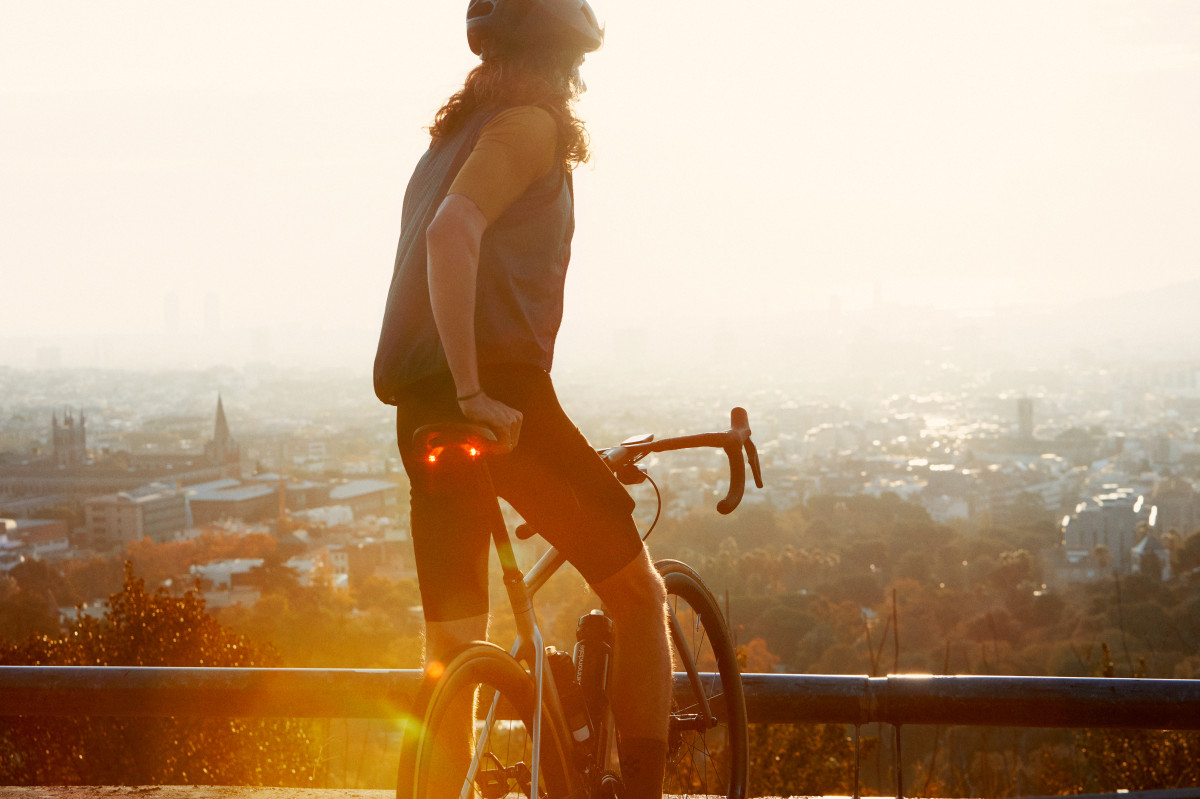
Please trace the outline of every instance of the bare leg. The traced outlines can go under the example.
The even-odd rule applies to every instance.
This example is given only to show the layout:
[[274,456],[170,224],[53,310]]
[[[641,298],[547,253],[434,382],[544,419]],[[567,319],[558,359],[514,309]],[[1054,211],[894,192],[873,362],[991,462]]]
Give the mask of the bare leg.
[[644,548],[638,557],[614,575],[593,586],[614,620],[614,654],[611,701],[617,727],[621,737],[622,775],[628,797],[660,797],[661,791],[672,687],[672,668],[667,629],[666,594],[661,578],[654,568]]
[[486,640],[489,616],[485,613],[477,616],[445,622],[425,621],[425,662],[427,666],[435,660],[445,663],[458,647],[475,640]]
[[[457,705],[447,712],[452,717],[448,723],[460,733],[432,742],[443,749],[435,759],[436,764],[444,766],[444,772],[440,769],[431,774],[430,796],[458,797],[461,791],[461,780],[474,754],[472,745],[475,710],[475,697],[463,694]],[[485,640],[487,631],[488,613],[479,616],[446,622],[426,622],[426,670],[437,671],[437,663],[446,664],[458,647],[475,640]]]

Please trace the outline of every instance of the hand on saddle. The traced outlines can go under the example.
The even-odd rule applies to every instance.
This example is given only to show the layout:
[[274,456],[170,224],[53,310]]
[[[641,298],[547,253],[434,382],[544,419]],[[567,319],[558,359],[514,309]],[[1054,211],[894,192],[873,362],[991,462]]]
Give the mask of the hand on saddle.
[[522,413],[489,396],[482,391],[459,401],[459,408],[469,421],[486,426],[496,434],[499,454],[510,452],[517,446],[523,417]]

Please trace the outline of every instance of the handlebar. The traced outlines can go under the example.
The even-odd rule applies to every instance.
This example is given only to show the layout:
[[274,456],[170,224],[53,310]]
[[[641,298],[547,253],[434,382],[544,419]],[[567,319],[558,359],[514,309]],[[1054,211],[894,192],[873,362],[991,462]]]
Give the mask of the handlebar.
[[760,465],[756,447],[752,441],[747,412],[742,407],[734,407],[731,412],[731,428],[725,431],[689,435],[659,440],[642,440],[627,443],[601,451],[601,455],[609,466],[623,482],[639,482],[641,478],[632,476],[630,470],[636,471],[635,463],[651,453],[703,447],[723,448],[728,458],[730,470],[730,484],[726,496],[717,503],[717,510],[722,514],[729,514],[738,506],[744,494],[745,480],[745,463],[749,461],[755,485],[759,488],[763,487]]
[[[745,489],[745,464],[749,462],[755,486],[763,488],[760,465],[756,447],[751,438],[747,412],[739,406],[731,410],[731,427],[725,431],[680,436],[655,441],[651,436],[630,440],[618,446],[599,451],[602,457],[618,479],[627,484],[635,484],[646,478],[636,463],[651,453],[695,448],[712,447],[724,450],[729,461],[730,481],[726,496],[717,503],[717,511],[729,515],[740,503]],[[459,452],[472,459],[500,452],[494,433],[486,427],[467,423],[443,423],[423,426],[414,432],[413,443],[430,463],[436,463],[446,450]]]

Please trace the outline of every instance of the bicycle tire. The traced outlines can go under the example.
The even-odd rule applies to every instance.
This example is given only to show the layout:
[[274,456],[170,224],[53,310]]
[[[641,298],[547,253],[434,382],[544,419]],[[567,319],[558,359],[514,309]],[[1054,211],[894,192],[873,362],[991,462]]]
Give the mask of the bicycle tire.
[[[721,677],[702,680],[705,694],[718,721],[716,726],[704,732],[682,729],[684,716],[699,711],[699,704],[680,702],[678,695],[673,705],[664,793],[679,796],[725,796],[729,799],[745,799],[749,791],[748,726],[744,694],[735,650],[722,614],[715,599],[696,573],[683,562],[664,560],[654,564],[665,582],[669,602],[685,634],[685,640],[698,671],[702,673],[715,671]],[[677,669],[683,669],[676,645],[672,639],[672,656]]]
[[[459,650],[440,674],[427,677],[418,694],[411,721],[402,741],[397,786],[397,799],[441,799],[459,794],[430,783],[433,764],[446,764],[445,741],[463,737],[447,720],[447,711],[481,688],[489,688],[499,693],[502,710],[489,732],[486,751],[491,755],[481,773],[491,778],[493,787],[504,784],[508,789],[493,796],[529,797],[528,775],[523,786],[516,772],[532,765],[531,726],[535,701],[535,686],[528,672],[506,652],[491,643],[475,642]],[[540,795],[552,797],[566,796],[570,753],[560,730],[543,704]],[[481,738],[490,691],[479,691],[472,750]],[[451,778],[450,783],[460,785],[465,780],[464,776]],[[477,784],[470,797],[482,796]],[[507,777],[495,769],[506,769]]]

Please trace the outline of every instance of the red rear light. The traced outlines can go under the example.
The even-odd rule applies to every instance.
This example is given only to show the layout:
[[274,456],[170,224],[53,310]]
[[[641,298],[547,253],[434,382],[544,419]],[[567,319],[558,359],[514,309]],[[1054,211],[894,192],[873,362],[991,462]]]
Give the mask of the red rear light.
[[488,454],[492,446],[488,439],[478,433],[458,434],[458,430],[443,436],[434,431],[423,436],[421,458],[431,467],[441,464],[448,466],[463,461],[478,461]]

